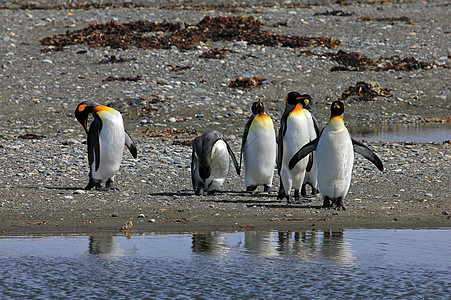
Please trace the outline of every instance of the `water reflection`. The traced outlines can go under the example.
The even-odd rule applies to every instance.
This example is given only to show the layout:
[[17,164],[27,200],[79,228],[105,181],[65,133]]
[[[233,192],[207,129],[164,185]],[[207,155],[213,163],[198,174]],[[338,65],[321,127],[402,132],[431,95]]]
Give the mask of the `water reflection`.
[[110,233],[100,233],[89,237],[89,254],[96,255],[103,255],[115,257],[122,256],[123,252],[119,245],[115,240],[115,237]]
[[187,299],[273,299],[300,299],[301,295],[307,299],[387,298],[412,299],[430,298],[449,299],[451,257],[448,252],[451,246],[450,229],[438,230],[364,230],[241,232],[213,232],[182,234],[136,234],[128,236],[99,233],[88,236],[76,236],[0,237],[0,261],[2,268],[0,275],[0,299],[32,299],[38,295],[43,299],[61,298],[66,299],[102,298],[109,299],[123,298],[154,299],[170,298]]
[[301,258],[305,261],[311,261],[319,259],[324,259],[339,265],[345,265],[350,266],[354,264],[354,255],[349,242],[344,239],[344,230],[334,230],[321,232],[311,231],[284,231],[274,232],[248,231],[244,232],[244,246],[242,243],[241,239],[237,240],[231,238],[230,234],[218,232],[198,233],[192,235],[192,252],[197,254],[224,255],[230,252],[235,248],[240,249],[242,246],[244,253],[266,257],[288,256]]
[[230,246],[226,244],[225,238],[221,232],[211,232],[207,233],[196,233],[192,235],[192,249],[193,253],[204,253],[222,255],[229,252]]

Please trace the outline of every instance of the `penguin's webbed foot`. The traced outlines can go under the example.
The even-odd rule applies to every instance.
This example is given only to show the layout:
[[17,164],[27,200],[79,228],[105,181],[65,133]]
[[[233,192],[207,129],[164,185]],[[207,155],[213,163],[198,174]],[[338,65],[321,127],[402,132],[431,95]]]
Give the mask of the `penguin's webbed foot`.
[[336,204],[335,209],[338,210],[344,210],[342,211],[346,210],[346,209],[343,204],[343,198],[337,198],[336,200]]
[[268,185],[264,185],[264,192],[268,192],[267,193],[271,192],[271,186]]
[[322,209],[326,209],[327,210],[331,209],[332,205],[331,201],[329,197],[324,197],[323,202],[323,204]]
[[202,188],[198,188],[196,189],[195,190],[195,195],[199,196],[204,194],[204,192]]
[[90,179],[88,183],[85,188],[85,190],[91,190],[94,186],[96,190],[100,190],[102,189],[101,185],[101,181],[97,179],[91,178]]
[[246,189],[247,192],[253,192],[257,189],[257,185],[249,185],[251,186],[247,186]]
[[277,196],[277,200],[281,200],[285,198],[289,199],[288,198],[288,197],[284,189],[279,189],[278,195]]
[[105,190],[112,190],[116,191],[120,190],[118,188],[114,186],[114,181],[110,179],[108,179],[105,185]]
[[306,184],[303,184],[301,188],[301,196],[304,197],[306,196]]

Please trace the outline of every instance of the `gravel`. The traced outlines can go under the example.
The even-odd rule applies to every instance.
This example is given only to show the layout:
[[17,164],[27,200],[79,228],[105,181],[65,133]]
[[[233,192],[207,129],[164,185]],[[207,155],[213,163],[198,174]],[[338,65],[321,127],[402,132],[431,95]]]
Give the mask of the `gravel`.
[[[322,210],[320,196],[308,204],[290,205],[276,199],[275,192],[251,195],[245,192],[243,179],[231,171],[226,183],[216,195],[203,197],[192,194],[190,173],[191,148],[188,144],[196,134],[164,134],[160,137],[148,137],[144,131],[171,128],[201,134],[210,128],[224,133],[238,157],[243,129],[249,115],[252,102],[261,98],[278,129],[286,93],[293,90],[312,95],[316,102],[318,119],[322,125],[326,124],[330,102],[336,99],[349,87],[360,81],[373,81],[390,90],[392,97],[346,104],[345,122],[351,131],[399,124],[450,121],[449,25],[446,0],[424,2],[418,1],[386,4],[338,6],[334,4],[299,8],[296,1],[288,1],[276,6],[243,5],[243,13],[229,13],[218,9],[203,11],[162,9],[159,2],[146,3],[151,7],[76,10],[0,9],[0,81],[2,110],[0,114],[0,229],[7,233],[42,232],[77,232],[120,229],[126,221],[133,220],[134,230],[157,231],[239,230],[251,224],[256,229],[316,229],[361,227],[369,228],[449,226],[450,196],[450,143],[427,144],[384,142],[373,142],[369,145],[382,159],[386,170],[381,173],[360,156],[356,157],[350,193],[344,203],[348,210],[339,213]],[[281,34],[328,37],[341,40],[341,50],[358,52],[372,59],[397,55],[401,57],[413,56],[419,60],[437,63],[441,66],[427,70],[375,72],[330,72],[336,63],[325,58],[301,55],[301,50],[313,50],[317,53],[335,51],[327,48],[301,49],[252,45],[244,41],[222,41],[203,43],[188,51],[168,50],[93,48],[83,45],[70,46],[59,52],[43,52],[39,39],[109,21],[126,22],[141,20],[197,23],[205,16],[243,15],[251,16],[263,22],[266,30]],[[138,159],[126,152],[116,180],[119,191],[103,192],[82,190],[88,180],[85,134],[74,117],[74,108],[82,100],[94,100],[122,111],[126,128],[137,144]],[[236,78],[257,76],[267,80],[259,87],[246,90],[229,88],[228,83]],[[362,16],[383,17],[407,16],[415,24],[355,21]],[[220,59],[205,59],[198,56],[213,48],[226,48],[232,51]],[[313,15],[333,8],[354,13],[349,17]],[[142,79],[135,81],[104,81],[111,76]],[[0,1],[1,7],[17,7],[18,1]],[[119,63],[100,63],[113,56],[124,59]],[[172,71],[172,66],[193,66],[177,72]],[[25,139],[18,136],[34,133],[37,138]],[[278,188],[279,180],[275,175],[274,190]],[[286,22],[287,26],[272,26]]]

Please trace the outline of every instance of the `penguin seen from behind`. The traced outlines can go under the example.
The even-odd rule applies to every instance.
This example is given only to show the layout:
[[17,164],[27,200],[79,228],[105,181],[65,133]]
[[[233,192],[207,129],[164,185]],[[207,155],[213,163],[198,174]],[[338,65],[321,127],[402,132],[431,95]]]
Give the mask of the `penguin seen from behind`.
[[230,161],[229,157],[231,157],[237,173],[239,176],[240,170],[235,155],[221,133],[217,131],[211,130],[194,139],[192,145],[192,153],[191,172],[193,189],[196,195],[200,195],[205,193],[212,194],[224,183],[230,168]]

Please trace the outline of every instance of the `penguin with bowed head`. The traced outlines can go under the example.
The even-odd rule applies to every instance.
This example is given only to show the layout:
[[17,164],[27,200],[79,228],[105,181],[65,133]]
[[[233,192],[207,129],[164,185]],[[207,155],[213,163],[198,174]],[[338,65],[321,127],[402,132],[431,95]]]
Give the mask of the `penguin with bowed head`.
[[191,172],[193,189],[196,195],[212,194],[220,188],[225,181],[230,169],[230,157],[231,157],[237,173],[239,176],[240,170],[235,155],[221,133],[217,131],[211,130],[194,139],[192,145],[192,153]]
[[[300,189],[304,179],[308,163],[308,158],[303,159],[291,169],[288,168],[289,161],[297,151],[310,141],[309,129],[306,115],[302,107],[301,103],[307,96],[301,95],[297,92],[289,92],[285,98],[286,107],[281,119],[278,137],[278,146],[277,163],[278,171],[281,181],[277,198],[280,199],[286,198],[289,204],[300,200]],[[291,189],[294,189],[294,202],[291,196]]]
[[[116,189],[113,187],[114,177],[120,166],[122,160],[124,145],[129,149],[133,157],[137,158],[137,150],[135,144],[129,134],[125,131],[122,116],[120,112],[110,107],[99,104],[93,101],[83,101],[77,107],[75,111],[75,117],[81,124],[87,134],[88,158],[90,170],[89,177],[89,181],[85,189],[90,191],[94,186],[97,190],[108,189]],[[90,113],[94,118],[90,125],[88,131],[87,124]],[[102,188],[102,183],[105,183],[105,188]]]
[[354,152],[359,153],[374,164],[380,171],[383,171],[383,165],[378,156],[365,145],[353,139],[350,135],[341,116],[344,112],[344,104],[340,101],[334,101],[331,105],[331,116],[328,124],[322,131],[318,137],[301,148],[291,159],[289,163],[290,170],[295,167],[297,163],[310,153],[316,150],[316,159],[318,170],[317,176],[319,190],[323,198],[323,208],[328,209],[334,206],[338,210],[345,210],[343,201],[349,190],[354,160]]
[[274,168],[276,160],[276,149],[277,149],[275,132],[273,123],[271,119],[265,112],[265,105],[260,101],[252,103],[252,114],[249,118],[245,126],[242,141],[240,160],[240,168],[242,160],[244,163],[244,178],[246,190],[250,192],[255,191],[259,184],[264,186],[264,192],[269,192],[271,188],[274,174]]

